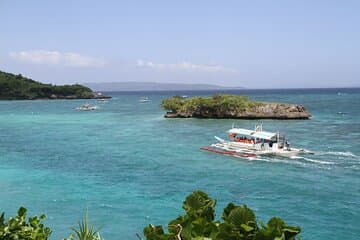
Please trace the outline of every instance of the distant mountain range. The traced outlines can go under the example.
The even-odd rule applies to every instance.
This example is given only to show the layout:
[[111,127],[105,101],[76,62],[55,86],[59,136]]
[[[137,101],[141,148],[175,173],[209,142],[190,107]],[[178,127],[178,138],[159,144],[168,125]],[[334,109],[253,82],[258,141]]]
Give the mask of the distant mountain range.
[[103,83],[84,83],[82,84],[90,88],[95,91],[173,91],[206,90],[223,90],[240,89],[244,89],[241,87],[226,87],[217,85],[205,84],[189,84],[169,83],[147,82],[105,82]]

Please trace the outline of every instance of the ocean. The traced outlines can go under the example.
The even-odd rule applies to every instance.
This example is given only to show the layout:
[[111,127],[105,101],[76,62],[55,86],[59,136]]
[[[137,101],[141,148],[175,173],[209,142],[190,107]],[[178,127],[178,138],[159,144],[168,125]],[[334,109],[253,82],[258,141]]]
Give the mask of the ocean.
[[[151,223],[156,225],[163,224],[183,213],[182,202],[193,190],[201,189],[217,200],[217,219],[221,219],[222,209],[230,202],[248,205],[264,223],[274,216],[282,217],[288,224],[302,226],[301,239],[329,240],[334,239],[360,239],[360,126],[360,89],[299,89],[295,90],[240,90],[231,93],[245,94],[254,100],[303,104],[312,114],[311,120],[265,120],[165,119],[160,104],[162,99],[176,94],[192,96],[199,95],[210,95],[214,92],[118,92],[108,93],[113,97],[108,103],[100,104],[100,110],[88,112],[78,112],[73,109],[86,102],[94,104],[95,100],[46,100],[24,101],[0,101],[0,212],[5,211],[7,217],[14,215],[20,206],[28,208],[30,215],[45,213],[47,217],[45,222],[53,231],[51,239],[61,239],[68,236],[88,209],[91,224],[101,227],[101,232],[105,239],[137,239],[135,233],[142,233],[143,228]],[[258,122],[262,122],[264,130],[284,132],[294,146],[313,150],[316,154],[292,159],[270,158],[242,159],[202,152],[199,148],[215,142],[214,135],[225,138],[233,123],[240,127],[252,129]],[[141,104],[138,100],[143,96],[147,96],[153,101]]]

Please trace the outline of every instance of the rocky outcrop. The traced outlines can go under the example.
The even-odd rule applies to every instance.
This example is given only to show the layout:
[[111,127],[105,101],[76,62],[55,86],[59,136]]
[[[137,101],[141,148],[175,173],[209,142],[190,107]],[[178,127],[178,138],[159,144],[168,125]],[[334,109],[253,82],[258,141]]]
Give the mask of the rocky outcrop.
[[239,111],[221,110],[221,107],[215,109],[204,107],[198,107],[194,109],[190,110],[186,110],[174,112],[167,112],[165,115],[166,118],[213,118],[236,119],[296,119],[308,119],[312,116],[305,108],[303,105],[294,104],[278,103],[263,103],[243,111]]

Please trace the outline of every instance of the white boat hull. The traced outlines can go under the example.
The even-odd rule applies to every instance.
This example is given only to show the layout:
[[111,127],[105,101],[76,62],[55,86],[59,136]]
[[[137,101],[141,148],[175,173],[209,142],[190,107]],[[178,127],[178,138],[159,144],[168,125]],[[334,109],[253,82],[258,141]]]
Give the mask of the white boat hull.
[[260,144],[251,144],[235,142],[226,141],[218,137],[215,137],[219,142],[206,147],[200,149],[207,151],[226,155],[230,155],[238,157],[248,157],[271,156],[278,156],[288,158],[304,154],[314,154],[309,151],[304,149],[294,148],[262,148]]

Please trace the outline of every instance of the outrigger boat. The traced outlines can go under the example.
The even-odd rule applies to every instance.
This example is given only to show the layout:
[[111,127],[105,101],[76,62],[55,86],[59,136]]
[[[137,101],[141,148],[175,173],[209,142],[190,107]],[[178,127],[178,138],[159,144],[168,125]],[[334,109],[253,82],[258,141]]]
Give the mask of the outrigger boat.
[[205,147],[199,149],[220,154],[228,155],[236,157],[249,158],[255,158],[261,156],[278,156],[290,158],[294,156],[305,154],[313,154],[313,152],[303,149],[290,147],[290,143],[286,140],[285,136],[282,135],[278,132],[276,133],[264,131],[262,129],[262,125],[256,125],[255,130],[251,130],[239,128],[234,127],[228,130],[229,136],[229,141],[223,139],[215,136],[215,138],[218,142]]
[[147,97],[141,97],[139,100],[140,103],[152,102],[150,101],[152,100]]
[[108,103],[108,100],[103,98],[99,99],[97,99],[97,103]]

